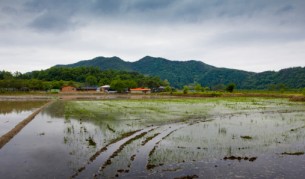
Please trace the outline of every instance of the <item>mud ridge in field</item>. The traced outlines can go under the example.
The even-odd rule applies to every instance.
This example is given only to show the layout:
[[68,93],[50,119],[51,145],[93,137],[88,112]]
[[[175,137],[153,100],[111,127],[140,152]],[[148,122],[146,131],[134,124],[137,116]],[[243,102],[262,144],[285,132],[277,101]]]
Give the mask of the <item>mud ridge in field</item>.
[[98,151],[92,156],[90,158],[88,162],[83,166],[78,169],[71,177],[72,178],[77,178],[75,177],[83,178],[87,177],[91,175],[91,176],[98,171],[99,171],[100,166],[108,161],[112,156],[116,156],[118,152],[115,151],[117,151],[127,142],[136,138],[140,135],[154,129],[155,127],[150,127],[145,129],[129,132],[124,134],[120,137],[116,139],[102,148]]
[[[137,132],[141,131],[139,130],[135,130],[137,131],[133,131],[125,133],[120,137],[117,138],[112,141],[105,146],[103,147],[99,150],[93,155],[91,156],[89,160],[86,164],[87,165],[94,161],[101,153],[107,151],[107,147],[119,141],[136,133]],[[79,168],[76,173],[71,176],[71,178],[75,178],[79,173],[86,169],[86,166],[83,166]]]
[[100,171],[101,171],[109,165],[111,165],[111,159],[116,157],[118,154],[119,153],[123,150],[125,146],[131,143],[131,142],[136,140],[139,139],[145,135],[149,132],[155,129],[151,129],[151,130],[143,132],[130,139],[123,144],[114,152],[113,153],[108,159],[102,166]]
[[110,146],[110,145],[120,141],[121,140],[130,136],[136,133],[137,132],[142,131],[140,130],[135,130],[137,131],[133,131],[125,133],[120,137],[115,139],[108,144],[104,147],[102,148],[93,155],[92,156],[91,158],[90,156],[90,160],[91,162],[95,160],[102,152],[106,151],[108,146]]
[[14,128],[5,134],[0,137],[0,149],[7,143],[16,135],[29,123],[33,120],[38,113],[45,108],[53,103],[54,103],[54,101],[50,101],[52,102],[49,102],[38,109],[29,116],[22,121],[17,124]]
[[141,146],[135,155],[132,156],[131,165],[130,167],[129,165],[129,172],[122,175],[121,176],[122,178],[126,177],[139,176],[147,176],[147,171],[149,168],[149,158],[156,149],[157,145],[163,140],[171,134],[176,131],[188,125],[186,124],[173,124],[166,126],[162,126],[167,128],[165,129],[159,133],[157,133],[148,137],[142,142]]
[[[162,139],[155,143],[155,144],[152,150],[150,150],[147,161],[146,168],[148,170],[152,169],[156,167],[157,167],[157,166],[149,164],[150,160],[149,161],[149,157],[151,157],[157,148],[157,147],[161,141],[168,137],[169,136],[176,131],[186,126],[182,126],[178,128],[171,131],[167,134],[161,138]],[[164,164],[159,164],[162,165]]]

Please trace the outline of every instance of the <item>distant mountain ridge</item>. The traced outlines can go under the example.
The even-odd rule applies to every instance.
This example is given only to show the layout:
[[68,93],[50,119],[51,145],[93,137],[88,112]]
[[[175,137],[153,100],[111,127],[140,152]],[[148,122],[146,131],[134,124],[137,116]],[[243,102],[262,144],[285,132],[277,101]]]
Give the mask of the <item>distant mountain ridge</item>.
[[184,86],[195,82],[199,83],[203,86],[211,87],[223,84],[234,83],[241,89],[256,89],[279,88],[301,88],[305,87],[305,67],[297,67],[284,69],[277,72],[269,71],[258,73],[226,68],[220,68],[209,65],[202,62],[193,60],[185,61],[171,61],[163,58],[147,56],[135,62],[127,62],[118,57],[97,57],[93,59],[80,61],[76,63],[65,65],[56,65],[56,67],[78,67],[85,66],[90,67],[92,66],[97,67],[103,70],[114,69],[112,70],[135,71],[147,75],[159,76],[162,80],[167,79],[172,86],[180,88]]

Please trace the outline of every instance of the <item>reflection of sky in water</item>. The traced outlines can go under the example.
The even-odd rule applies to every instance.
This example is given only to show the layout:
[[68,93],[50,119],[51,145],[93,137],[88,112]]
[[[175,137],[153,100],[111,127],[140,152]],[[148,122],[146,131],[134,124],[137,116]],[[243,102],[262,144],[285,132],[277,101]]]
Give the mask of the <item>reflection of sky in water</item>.
[[46,102],[42,101],[0,101],[0,136],[7,133],[8,132],[12,129],[20,122],[26,118],[31,114],[38,108],[44,104]]
[[[304,107],[302,103],[291,103],[282,99],[278,100],[260,99],[254,98],[250,100],[240,99],[218,99],[151,100],[75,101],[57,102],[45,109],[15,137],[0,150],[0,172],[3,178],[68,178],[87,162],[94,153],[122,134],[127,132],[145,128],[151,125],[162,125],[141,138],[133,141],[126,145],[103,171],[103,177],[113,177],[119,169],[132,170],[125,174],[120,173],[120,176],[145,176],[169,178],[195,174],[212,178],[225,176],[229,178],[240,177],[260,177],[264,175],[272,178],[284,176],[289,177],[292,172],[299,172],[296,176],[304,170],[303,166],[296,168],[297,164],[301,165],[304,160],[304,156],[284,156],[280,153],[287,152],[305,151],[305,120]],[[257,160],[253,162],[222,159],[231,155],[245,157],[258,156]],[[150,164],[163,165],[142,173],[134,167],[140,164],[145,166],[148,158]],[[159,137],[152,139],[146,149],[142,145],[144,139],[157,133],[161,133]],[[159,143],[161,136],[171,132],[174,132]],[[149,158],[148,153],[156,145],[156,149]],[[89,145],[89,139],[93,140],[96,145]],[[131,161],[131,156],[137,154],[135,161]],[[241,136],[248,136],[252,139],[245,139]],[[176,122],[173,125],[167,121]],[[289,169],[289,163],[293,163]]]
[[30,111],[41,106],[47,102],[45,101],[0,101],[0,114],[7,114],[14,113],[18,114],[24,111]]
[[[46,177],[49,178],[53,176],[56,178],[66,178],[72,175],[73,171],[77,169],[82,164],[95,152],[96,148],[93,146],[89,146],[86,140],[89,136],[93,136],[96,143],[99,148],[104,138],[97,138],[97,137],[101,131],[93,125],[89,123],[82,124],[78,121],[72,119],[67,122],[62,118],[52,118],[44,114],[39,114],[33,121],[26,126],[23,130],[1,149],[0,154],[0,172],[4,178],[42,178]],[[68,128],[71,128],[72,125],[74,127],[68,133]],[[86,128],[89,132],[85,133],[83,128]]]
[[0,114],[0,136],[8,132],[12,129],[20,122],[31,114],[34,111],[24,111],[17,113],[13,112],[8,114]]

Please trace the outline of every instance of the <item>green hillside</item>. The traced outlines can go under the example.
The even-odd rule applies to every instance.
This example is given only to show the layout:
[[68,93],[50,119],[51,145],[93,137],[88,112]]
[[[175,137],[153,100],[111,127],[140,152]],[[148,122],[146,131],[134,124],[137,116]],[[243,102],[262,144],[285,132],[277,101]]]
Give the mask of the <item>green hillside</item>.
[[131,63],[130,62],[126,62],[121,59],[117,57],[112,57],[108,58],[104,57],[97,57],[91,60],[86,60],[80,61],[76,63],[67,65],[57,65],[56,67],[96,67],[100,68],[102,70],[106,70],[111,69],[123,71],[132,71]]
[[203,86],[207,86],[212,88],[224,84],[235,83],[239,89],[262,89],[297,88],[301,88],[305,87],[305,67],[300,67],[290,68],[281,70],[278,72],[270,71],[259,73],[249,72],[240,70],[224,68],[218,68],[204,63],[200,61],[191,60],[189,61],[172,61],[162,58],[158,58],[147,56],[135,62],[127,62],[117,57],[105,58],[107,57],[97,57],[91,60],[86,60],[67,65],[56,65],[59,66],[70,67],[91,66],[98,67],[102,70],[106,70],[111,69],[115,70],[134,71],[145,75],[158,76],[163,80],[167,79],[173,87],[181,88],[185,85],[191,84],[196,82],[201,84]]

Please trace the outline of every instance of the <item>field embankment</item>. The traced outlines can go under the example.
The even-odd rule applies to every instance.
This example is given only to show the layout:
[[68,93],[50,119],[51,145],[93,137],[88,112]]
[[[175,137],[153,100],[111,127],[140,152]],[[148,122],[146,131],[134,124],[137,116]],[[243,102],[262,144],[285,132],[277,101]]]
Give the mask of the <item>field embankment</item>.
[[13,129],[8,132],[0,137],[0,149],[7,143],[17,134],[30,122],[34,119],[34,118],[40,111],[54,102],[55,101],[50,101],[52,102],[49,102],[38,109],[22,121],[16,125]]

